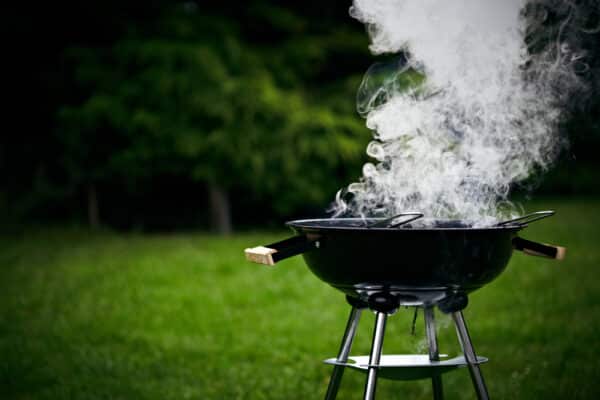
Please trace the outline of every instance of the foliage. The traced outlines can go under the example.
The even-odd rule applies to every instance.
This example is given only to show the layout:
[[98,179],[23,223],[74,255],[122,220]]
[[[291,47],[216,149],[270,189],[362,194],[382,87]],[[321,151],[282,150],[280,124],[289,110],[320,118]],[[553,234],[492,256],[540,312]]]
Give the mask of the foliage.
[[314,68],[306,63],[324,62],[328,52],[349,35],[343,32],[321,39],[318,47],[316,38],[289,40],[276,47],[254,46],[243,41],[238,28],[232,21],[180,8],[160,18],[156,32],[129,33],[107,48],[74,47],[67,50],[68,64],[73,65],[76,84],[86,93],[81,102],[61,107],[59,114],[59,136],[65,148],[64,162],[75,183],[113,179],[133,181],[163,174],[171,174],[228,188],[237,187],[271,200],[275,211],[285,213],[305,204],[326,206],[334,189],[331,178],[346,165],[358,165],[368,133],[349,106],[340,106],[341,98],[351,98],[354,85],[337,82],[337,94],[319,97],[319,90],[305,90],[301,84]]
[[[363,73],[372,62],[363,25],[347,16],[348,1],[308,2],[251,0],[240,7],[239,2],[106,0],[81,3],[14,4],[3,16],[3,27],[11,38],[5,78],[8,93],[7,130],[0,143],[0,217],[20,222],[36,220],[80,220],[86,207],[85,196],[97,191],[101,218],[112,227],[149,227],[160,212],[168,221],[157,228],[197,227],[206,223],[207,187],[216,184],[230,192],[235,222],[279,221],[294,215],[321,214],[339,188],[357,180],[370,134],[354,109],[354,99]],[[565,128],[573,139],[561,165],[544,183],[540,190],[564,193],[598,192],[596,149],[600,135],[598,97],[590,96],[591,107],[576,112]],[[589,73],[600,72],[595,51]],[[536,178],[526,186],[540,186]]]

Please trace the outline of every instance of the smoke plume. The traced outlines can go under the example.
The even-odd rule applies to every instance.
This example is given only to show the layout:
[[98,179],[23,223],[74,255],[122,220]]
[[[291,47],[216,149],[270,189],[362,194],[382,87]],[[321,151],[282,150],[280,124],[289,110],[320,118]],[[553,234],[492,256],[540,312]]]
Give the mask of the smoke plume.
[[485,225],[517,213],[508,198],[511,187],[537,171],[545,170],[552,164],[564,143],[559,134],[559,126],[566,116],[571,99],[585,93],[585,53],[578,46],[579,26],[590,15],[568,1],[470,0],[354,0],[350,15],[365,23],[371,39],[370,49],[375,54],[397,54],[386,62],[373,65],[365,75],[357,96],[357,107],[375,137],[366,149],[373,162],[364,165],[361,180],[338,193],[334,207],[335,215],[374,216],[389,216],[408,211],[422,211],[429,217],[441,219],[462,219],[478,225]]

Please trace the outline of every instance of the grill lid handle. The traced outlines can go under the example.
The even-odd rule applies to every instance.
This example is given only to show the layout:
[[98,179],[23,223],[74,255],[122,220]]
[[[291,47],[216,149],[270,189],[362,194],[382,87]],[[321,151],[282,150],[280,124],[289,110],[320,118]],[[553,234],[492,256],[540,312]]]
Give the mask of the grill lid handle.
[[556,211],[550,210],[545,210],[543,211],[539,211],[515,218],[497,223],[496,226],[502,226],[515,223],[515,224],[520,226],[524,226],[532,222],[540,220],[554,215]]
[[565,256],[566,252],[566,248],[564,247],[546,244],[535,242],[518,237],[512,239],[513,248],[522,252],[529,255],[542,257],[554,259],[559,260],[563,260]]
[[[418,212],[404,212],[406,213],[401,213],[385,219],[373,223],[367,226],[367,228],[395,228],[413,221],[423,217],[425,214]],[[392,222],[396,219],[401,217],[412,217],[405,220],[395,223]]]
[[305,252],[310,250],[319,248],[321,243],[319,235],[300,235],[267,245],[244,249],[245,255],[247,260],[256,263],[272,266],[279,261]]

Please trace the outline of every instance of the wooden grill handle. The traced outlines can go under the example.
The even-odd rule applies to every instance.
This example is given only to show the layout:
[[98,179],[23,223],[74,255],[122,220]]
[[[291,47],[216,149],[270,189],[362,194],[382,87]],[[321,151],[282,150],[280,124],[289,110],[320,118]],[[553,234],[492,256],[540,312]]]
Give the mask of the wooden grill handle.
[[546,244],[535,242],[518,237],[516,237],[512,240],[513,248],[516,250],[522,251],[524,253],[530,255],[548,258],[559,260],[563,260],[566,254],[566,248],[564,247]]
[[272,266],[279,261],[320,247],[320,241],[318,236],[314,235],[300,235],[288,239],[264,246],[260,246],[252,248],[245,249],[245,255],[247,260],[256,263]]

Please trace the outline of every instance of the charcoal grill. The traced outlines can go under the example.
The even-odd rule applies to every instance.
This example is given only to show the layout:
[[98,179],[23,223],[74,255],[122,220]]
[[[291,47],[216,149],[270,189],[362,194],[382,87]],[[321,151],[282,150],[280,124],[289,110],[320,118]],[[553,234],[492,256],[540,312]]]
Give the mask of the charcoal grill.
[[[287,223],[297,236],[269,245],[246,249],[247,260],[271,266],[286,258],[302,254],[310,270],[320,279],[346,294],[346,298],[351,307],[350,315],[337,357],[324,361],[334,366],[325,400],[335,400],[345,367],[367,373],[364,400],[374,400],[378,374],[389,379],[417,379],[427,377],[432,380],[434,399],[441,400],[443,395],[441,374],[467,365],[479,400],[490,398],[479,365],[488,359],[476,355],[462,311],[468,305],[468,295],[496,278],[506,267],[514,249],[519,250],[531,255],[560,259],[564,258],[565,248],[538,243],[521,238],[517,234],[533,222],[553,215],[555,211],[540,211],[485,227],[473,226],[461,221],[425,219],[423,213],[407,212],[388,218],[368,218],[310,219],[292,221]],[[429,349],[429,355],[382,355],[383,340],[387,319],[401,306],[423,308]],[[451,315],[456,328],[463,355],[449,359],[440,356],[437,343],[434,308]],[[350,350],[363,309],[371,309],[376,315],[370,356],[350,357]]]

